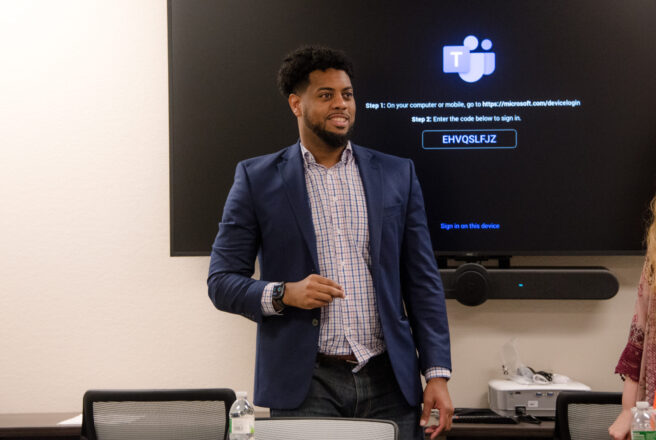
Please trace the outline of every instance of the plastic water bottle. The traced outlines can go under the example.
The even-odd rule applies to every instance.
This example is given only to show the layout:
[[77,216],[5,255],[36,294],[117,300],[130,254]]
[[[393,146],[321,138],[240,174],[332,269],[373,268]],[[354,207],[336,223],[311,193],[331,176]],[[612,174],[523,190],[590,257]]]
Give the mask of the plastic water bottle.
[[656,432],[653,421],[653,413],[648,402],[644,401],[636,402],[636,407],[632,408],[633,418],[631,430],[631,440],[656,440]]
[[255,422],[254,413],[254,408],[247,399],[247,392],[243,391],[238,391],[236,394],[237,399],[232,405],[229,412],[229,440],[252,440],[255,438],[254,433],[254,426]]

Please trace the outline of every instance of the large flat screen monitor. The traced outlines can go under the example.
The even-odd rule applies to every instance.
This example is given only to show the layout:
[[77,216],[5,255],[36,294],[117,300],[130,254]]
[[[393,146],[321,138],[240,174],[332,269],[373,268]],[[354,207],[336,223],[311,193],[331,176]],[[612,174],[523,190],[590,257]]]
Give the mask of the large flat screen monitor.
[[440,256],[640,254],[648,203],[656,189],[656,2],[652,0],[616,0],[534,1],[519,0],[395,1],[271,1],[237,0],[205,1],[169,0],[171,184],[171,251],[173,255],[205,255],[209,252],[238,160],[270,153],[297,141],[296,121],[274,82],[283,55],[304,44],[320,44],[344,50],[355,62],[354,84],[357,109],[353,143],[413,159],[421,183],[434,247]]

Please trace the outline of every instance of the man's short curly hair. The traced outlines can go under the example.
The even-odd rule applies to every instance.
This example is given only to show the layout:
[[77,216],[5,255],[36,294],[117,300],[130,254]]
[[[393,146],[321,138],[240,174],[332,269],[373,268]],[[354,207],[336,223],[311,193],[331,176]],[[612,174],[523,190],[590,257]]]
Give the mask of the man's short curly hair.
[[291,93],[297,93],[305,88],[309,83],[309,77],[310,73],[316,70],[320,70],[324,71],[330,68],[345,71],[352,80],[353,76],[353,65],[344,52],[320,46],[304,46],[292,52],[285,57],[278,72],[277,79],[278,87],[283,96],[287,98]]

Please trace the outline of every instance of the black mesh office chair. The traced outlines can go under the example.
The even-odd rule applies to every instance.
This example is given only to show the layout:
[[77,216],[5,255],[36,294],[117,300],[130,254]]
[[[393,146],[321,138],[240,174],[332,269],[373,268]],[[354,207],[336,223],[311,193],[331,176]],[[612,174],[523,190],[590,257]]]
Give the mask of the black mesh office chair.
[[622,409],[621,402],[622,394],[617,392],[594,392],[564,391],[558,394],[556,405],[556,421],[555,430],[556,438],[560,440],[595,440],[609,438],[608,429],[617,417]]
[[83,413],[82,436],[89,440],[220,440],[227,438],[229,408],[235,400],[235,393],[230,389],[189,389],[187,390],[91,390],[86,392],[83,399]]
[[388,440],[398,440],[398,427],[393,421],[373,419],[341,418],[295,418],[282,418],[256,419],[255,426],[255,436],[257,440],[361,440],[365,439]]

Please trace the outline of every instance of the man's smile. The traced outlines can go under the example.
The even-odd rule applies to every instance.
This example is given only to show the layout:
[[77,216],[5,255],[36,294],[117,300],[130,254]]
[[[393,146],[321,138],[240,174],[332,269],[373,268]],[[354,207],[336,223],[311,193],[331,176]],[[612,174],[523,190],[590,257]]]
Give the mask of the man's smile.
[[339,113],[341,114],[333,114],[328,116],[328,120],[332,122],[332,124],[339,128],[347,128],[350,118],[348,115],[346,115]]

